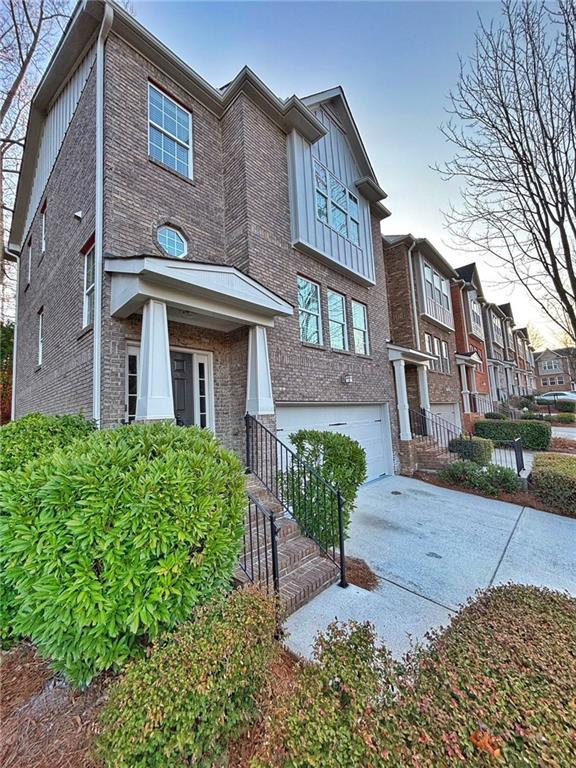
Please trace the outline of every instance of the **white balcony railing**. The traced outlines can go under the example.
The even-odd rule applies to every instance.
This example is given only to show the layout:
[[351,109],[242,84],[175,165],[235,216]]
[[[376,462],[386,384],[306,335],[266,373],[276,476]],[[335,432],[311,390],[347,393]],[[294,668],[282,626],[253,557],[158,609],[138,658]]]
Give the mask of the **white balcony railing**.
[[477,323],[472,317],[471,324],[471,332],[476,336],[482,339],[484,338],[484,335],[482,325]]
[[452,312],[443,305],[438,303],[429,297],[427,295],[426,300],[426,314],[436,320],[448,327],[453,329],[454,327]]

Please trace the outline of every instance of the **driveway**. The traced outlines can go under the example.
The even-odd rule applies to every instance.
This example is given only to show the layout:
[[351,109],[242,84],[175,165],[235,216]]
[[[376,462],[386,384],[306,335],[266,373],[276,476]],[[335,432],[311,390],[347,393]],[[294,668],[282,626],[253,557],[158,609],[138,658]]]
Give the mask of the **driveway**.
[[410,478],[394,476],[366,484],[359,492],[357,509],[352,518],[347,554],[365,559],[381,580],[374,593],[351,586],[347,590],[334,585],[288,619],[287,628],[291,635],[287,643],[296,651],[308,655],[314,634],[335,619],[368,619],[374,623],[379,634],[395,655],[399,656],[410,648],[410,637],[421,642],[428,630],[447,623],[450,617],[477,589],[508,582],[531,584],[567,591],[576,596],[576,520],[528,508],[438,487]]

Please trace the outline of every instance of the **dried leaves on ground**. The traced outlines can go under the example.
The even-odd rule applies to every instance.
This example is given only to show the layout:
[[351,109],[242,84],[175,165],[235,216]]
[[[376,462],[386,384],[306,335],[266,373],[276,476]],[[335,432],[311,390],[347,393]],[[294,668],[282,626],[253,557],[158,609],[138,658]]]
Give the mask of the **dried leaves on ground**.
[[379,577],[375,574],[367,563],[363,559],[350,557],[346,557],[346,569],[347,579],[349,583],[358,586],[367,590],[372,591],[379,585]]

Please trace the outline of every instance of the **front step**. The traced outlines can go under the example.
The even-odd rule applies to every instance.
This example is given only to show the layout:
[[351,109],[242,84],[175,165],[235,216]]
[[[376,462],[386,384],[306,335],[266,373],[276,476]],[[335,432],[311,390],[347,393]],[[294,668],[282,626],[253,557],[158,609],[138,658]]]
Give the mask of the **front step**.
[[[247,487],[251,495],[263,508],[273,513],[278,531],[277,541],[280,584],[280,598],[282,614],[285,618],[326,588],[338,581],[340,574],[339,567],[331,560],[324,556],[318,545],[310,538],[303,535],[296,521],[286,515],[280,503],[253,474],[247,478]],[[265,545],[261,525],[253,519],[251,528],[246,522],[246,540],[247,558],[260,563],[261,580],[259,586],[266,588],[266,563],[268,566],[268,574],[271,580],[272,567],[271,546],[268,536],[266,540],[267,550],[264,555]],[[238,566],[236,576],[241,583],[249,583],[249,579],[244,571]]]

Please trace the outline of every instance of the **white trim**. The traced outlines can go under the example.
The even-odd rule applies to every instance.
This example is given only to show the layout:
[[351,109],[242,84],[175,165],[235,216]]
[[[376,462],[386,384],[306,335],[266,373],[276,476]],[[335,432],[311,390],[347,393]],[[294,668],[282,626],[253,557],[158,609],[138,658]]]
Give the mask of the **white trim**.
[[43,360],[43,353],[44,331],[44,310],[43,308],[37,313],[38,323],[37,330],[38,334],[37,339],[37,365],[41,367]]
[[[320,284],[303,276],[298,274],[297,279],[298,318],[299,326],[299,337],[300,341],[307,344],[311,344],[319,346],[323,345],[323,331],[322,312],[321,289]],[[300,281],[308,284],[312,286],[316,289],[316,297],[318,308],[317,312],[304,308],[300,304]],[[317,325],[318,341],[311,341],[302,337],[302,328],[300,322],[300,317],[302,314],[317,318]]]
[[46,251],[46,209],[47,205],[45,202],[41,210],[41,252],[43,255]]
[[[193,179],[193,123],[191,110],[185,107],[173,98],[168,95],[165,91],[148,80],[148,88],[147,92],[148,100],[148,156],[155,161],[165,165],[186,178]],[[188,115],[188,133],[189,139],[187,144],[178,137],[162,126],[153,121],[150,114],[150,95],[152,89]],[[159,160],[152,155],[151,149],[150,126],[152,126],[162,134],[166,136],[187,151],[187,161],[188,171],[184,175],[177,167],[173,167],[163,160]]]
[[33,257],[32,248],[32,237],[30,237],[28,241],[27,248],[27,285],[30,285],[31,281],[32,265],[32,255]]
[[[82,327],[85,328],[94,322],[94,311],[95,275],[95,248],[93,244],[92,246],[84,255],[84,272],[83,295],[83,323]],[[91,255],[93,263],[92,272],[93,272],[91,285],[87,285],[88,267],[88,260]],[[92,318],[89,317],[88,306],[89,295],[93,297],[92,302]]]
[[[347,303],[345,295],[328,287],[327,292],[327,303],[328,325],[328,335],[330,347],[338,351],[349,351],[349,338],[347,316]],[[340,298],[342,302],[343,321],[332,318],[330,314],[330,296],[331,294]],[[331,331],[331,323],[334,323],[343,329],[343,334],[344,346],[342,347],[334,346],[332,342]]]
[[[352,332],[354,344],[354,349],[355,353],[367,356],[370,355],[371,347],[369,328],[368,308],[366,304],[352,298],[351,303],[352,327]],[[354,316],[354,305],[360,306],[363,310],[364,329],[355,325]],[[355,333],[357,331],[363,334],[365,350],[359,351],[357,348]]]

